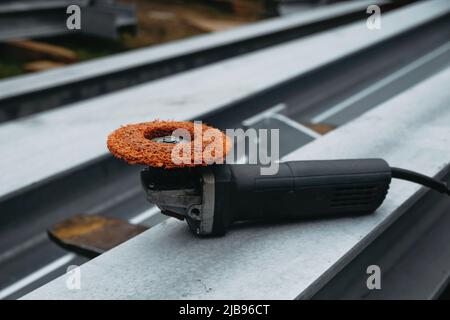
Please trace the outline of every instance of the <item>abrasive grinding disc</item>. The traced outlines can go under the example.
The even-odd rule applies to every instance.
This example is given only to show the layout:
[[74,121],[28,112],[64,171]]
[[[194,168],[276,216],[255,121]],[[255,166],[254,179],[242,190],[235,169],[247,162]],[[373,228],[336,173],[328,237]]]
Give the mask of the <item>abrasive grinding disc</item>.
[[[157,120],[156,121],[126,125],[114,131],[108,136],[107,145],[111,153],[118,158],[122,159],[131,164],[140,164],[168,169],[173,168],[201,166],[205,166],[214,163],[223,163],[226,155],[231,148],[231,144],[229,138],[224,133],[217,129],[203,124],[190,122],[161,121]],[[177,135],[180,129],[188,134],[187,138]]]

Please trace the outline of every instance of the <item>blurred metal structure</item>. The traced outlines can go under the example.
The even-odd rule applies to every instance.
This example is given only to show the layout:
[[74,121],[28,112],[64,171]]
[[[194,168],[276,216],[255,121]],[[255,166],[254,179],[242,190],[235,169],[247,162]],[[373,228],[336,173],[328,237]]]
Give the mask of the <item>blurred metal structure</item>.
[[[429,244],[446,250],[436,239],[445,239],[445,230],[432,222],[448,223],[443,214],[448,207],[448,202],[411,184],[395,181],[386,202],[377,213],[369,217],[300,222],[291,224],[242,226],[233,230],[225,238],[202,240],[193,238],[184,225],[161,216],[157,208],[149,208],[138,182],[139,167],[133,167],[111,158],[105,147],[106,135],[121,124],[150,120],[155,118],[200,119],[221,128],[250,127],[267,128],[278,127],[286,132],[285,159],[385,157],[391,164],[446,178],[450,140],[448,103],[450,98],[446,85],[450,79],[450,3],[445,0],[432,0],[406,6],[384,14],[382,31],[369,31],[365,25],[365,19],[301,38],[244,54],[137,86],[0,124],[0,165],[4,171],[0,191],[0,298],[16,298],[64,273],[68,265],[85,263],[86,259],[53,247],[41,230],[76,213],[103,214],[154,227],[82,266],[82,271],[88,281],[81,291],[65,290],[64,276],[31,293],[26,298],[298,298],[316,298],[339,297],[346,288],[353,285],[346,298],[382,297],[383,292],[369,293],[359,284],[365,273],[361,266],[380,263],[389,275],[384,285],[397,288],[390,297],[403,297],[401,292],[425,298],[437,297],[447,283],[449,266],[446,251],[439,264],[429,264],[428,277],[421,276],[421,288],[402,290],[408,283],[396,276],[395,269],[403,265],[421,266],[416,259],[433,258]],[[324,136],[311,131],[317,124],[336,129]],[[430,221],[421,228],[414,223],[421,211]],[[404,239],[391,251],[382,249],[399,238]],[[434,226],[434,238],[424,235],[429,226]],[[411,244],[421,242],[415,257]]]
[[[64,285],[66,277],[61,277],[26,296],[27,299],[285,299],[310,298],[327,283],[339,276],[342,268],[359,255],[376,237],[383,237],[383,232],[398,219],[404,215],[411,215],[410,210],[421,198],[420,186],[395,180],[385,202],[375,215],[360,217],[266,225],[249,225],[237,227],[222,238],[198,239],[187,231],[185,225],[171,218],[139,236],[97,258],[95,263],[87,263],[81,266],[82,273],[89,281],[84,282],[83,290],[68,290]],[[450,77],[450,67],[343,127],[288,155],[285,160],[313,159],[383,157],[391,163],[420,171],[432,176],[448,174],[450,135],[450,111],[448,105],[450,94],[446,87]],[[406,295],[416,298],[430,298],[445,285],[450,275],[448,258],[444,274],[439,272],[443,266],[429,265],[427,271],[430,278],[439,275],[439,286],[413,287],[414,293],[397,289],[393,298],[400,298]],[[346,291],[347,281],[338,288],[349,298],[362,298],[371,291],[366,287],[359,296]],[[363,275],[368,265],[381,264],[374,256],[359,271]],[[390,264],[400,257],[403,252],[390,251]],[[410,288],[412,279],[406,278],[402,283],[404,288]],[[431,248],[439,255],[439,242]],[[438,131],[441,139],[434,139],[433,131]],[[449,205],[449,200],[444,194],[439,197]],[[381,299],[383,294],[388,290],[376,292]],[[363,278],[360,287],[365,285],[367,278]],[[393,137],[404,137],[409,139],[393,139]],[[440,254],[448,256],[448,251]],[[336,293],[334,298],[342,298]],[[441,231],[448,235],[447,230]]]
[[365,0],[333,5],[283,18],[275,18],[219,33],[214,33],[149,48],[145,48],[104,58],[77,64],[37,74],[25,75],[0,81],[0,122],[11,120],[35,113],[133,86],[235,56],[303,37],[360,19],[365,16],[365,9],[369,4],[376,3],[386,11],[396,8],[384,0]]
[[[1,166],[9,169],[4,173],[5,182],[0,187],[0,199],[69,169],[108,155],[104,141],[107,134],[122,124],[137,122],[159,118],[171,118],[175,120],[192,119],[214,113],[239,102],[262,93],[271,91],[310,73],[348,57],[355,60],[355,54],[360,53],[364,58],[366,49],[374,50],[376,45],[380,45],[379,50],[385,50],[385,44],[415,28],[426,25],[436,20],[448,25],[447,15],[450,10],[450,4],[438,0],[435,5],[416,5],[385,15],[385,31],[367,36],[370,31],[361,27],[362,22],[358,22],[303,39],[295,40],[284,44],[187,72],[155,82],[151,82],[122,91],[66,106],[53,112],[40,114],[15,122],[6,123],[0,127],[0,150],[5,156],[0,159]],[[448,39],[448,28],[437,32],[436,43],[445,43]],[[101,122],[83,122],[91,114],[104,116]],[[34,166],[22,168],[21,163],[26,162],[30,153],[34,155]],[[59,147],[40,154],[42,146],[35,141]],[[239,112],[243,118],[259,111],[248,108]],[[21,140],[22,152],[17,152],[17,145],[11,136]],[[39,131],[35,128],[32,135],[28,134],[32,123],[38,123]],[[414,31],[414,45],[417,40],[418,32]],[[404,60],[404,50],[400,49]],[[60,127],[66,127],[62,133]],[[426,31],[426,37],[431,38]],[[330,46],[335,50],[328,50]],[[21,176],[18,180],[18,171]]]
[[[99,36],[115,39],[118,38],[118,31],[125,29],[129,30],[133,32],[136,30],[137,20],[134,8],[109,1],[77,0],[73,1],[63,0],[26,0],[12,1],[9,0],[0,2],[0,41],[5,41],[11,39],[36,38],[65,34],[75,33],[79,32]],[[81,30],[69,30],[66,25],[66,21],[69,16],[65,10],[71,5],[78,5],[81,9]]]

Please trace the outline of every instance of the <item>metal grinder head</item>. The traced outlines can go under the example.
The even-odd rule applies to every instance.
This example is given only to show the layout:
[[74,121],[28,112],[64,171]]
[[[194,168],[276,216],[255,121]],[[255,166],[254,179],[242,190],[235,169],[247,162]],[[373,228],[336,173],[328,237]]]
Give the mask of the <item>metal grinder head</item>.
[[214,209],[214,176],[211,170],[207,167],[181,168],[167,170],[158,168],[149,167],[141,171],[141,182],[143,187],[146,192],[148,201],[158,206],[163,214],[182,220],[186,220],[191,230],[195,233],[199,235],[212,233],[212,228]]

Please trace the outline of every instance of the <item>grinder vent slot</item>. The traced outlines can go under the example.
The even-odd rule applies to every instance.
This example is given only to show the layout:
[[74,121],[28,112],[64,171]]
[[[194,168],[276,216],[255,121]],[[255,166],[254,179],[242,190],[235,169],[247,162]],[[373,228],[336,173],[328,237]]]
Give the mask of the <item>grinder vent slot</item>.
[[378,187],[371,185],[366,185],[364,186],[340,187],[336,188],[331,201],[331,207],[338,208],[342,207],[343,208],[347,207],[360,206],[366,206],[371,204],[378,195]]

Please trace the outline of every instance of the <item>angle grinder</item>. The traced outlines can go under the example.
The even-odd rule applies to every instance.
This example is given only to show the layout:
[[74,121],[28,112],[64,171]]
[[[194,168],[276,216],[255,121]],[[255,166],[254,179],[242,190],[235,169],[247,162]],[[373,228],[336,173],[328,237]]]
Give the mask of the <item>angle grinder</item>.
[[[279,163],[279,171],[274,175],[261,175],[261,166],[254,164],[218,164],[168,168],[154,165],[157,161],[152,158],[152,163],[144,161],[138,163],[150,165],[141,171],[141,181],[149,202],[158,206],[163,214],[187,221],[189,228],[196,234],[202,236],[223,235],[232,224],[238,221],[287,219],[294,218],[316,218],[371,214],[381,205],[385,198],[392,178],[396,178],[411,181],[450,195],[450,191],[445,183],[412,171],[391,167],[384,159],[366,159],[295,161]],[[127,153],[134,148],[140,149],[141,144],[137,141],[139,148],[128,142],[129,134],[118,136],[116,131],[108,138],[108,146],[114,155],[129,161]],[[170,131],[160,129],[154,143],[169,145],[176,140],[160,137]],[[144,129],[140,134],[148,140],[149,136]],[[118,139],[122,147],[116,148],[114,139]],[[154,154],[146,149],[145,154]]]

